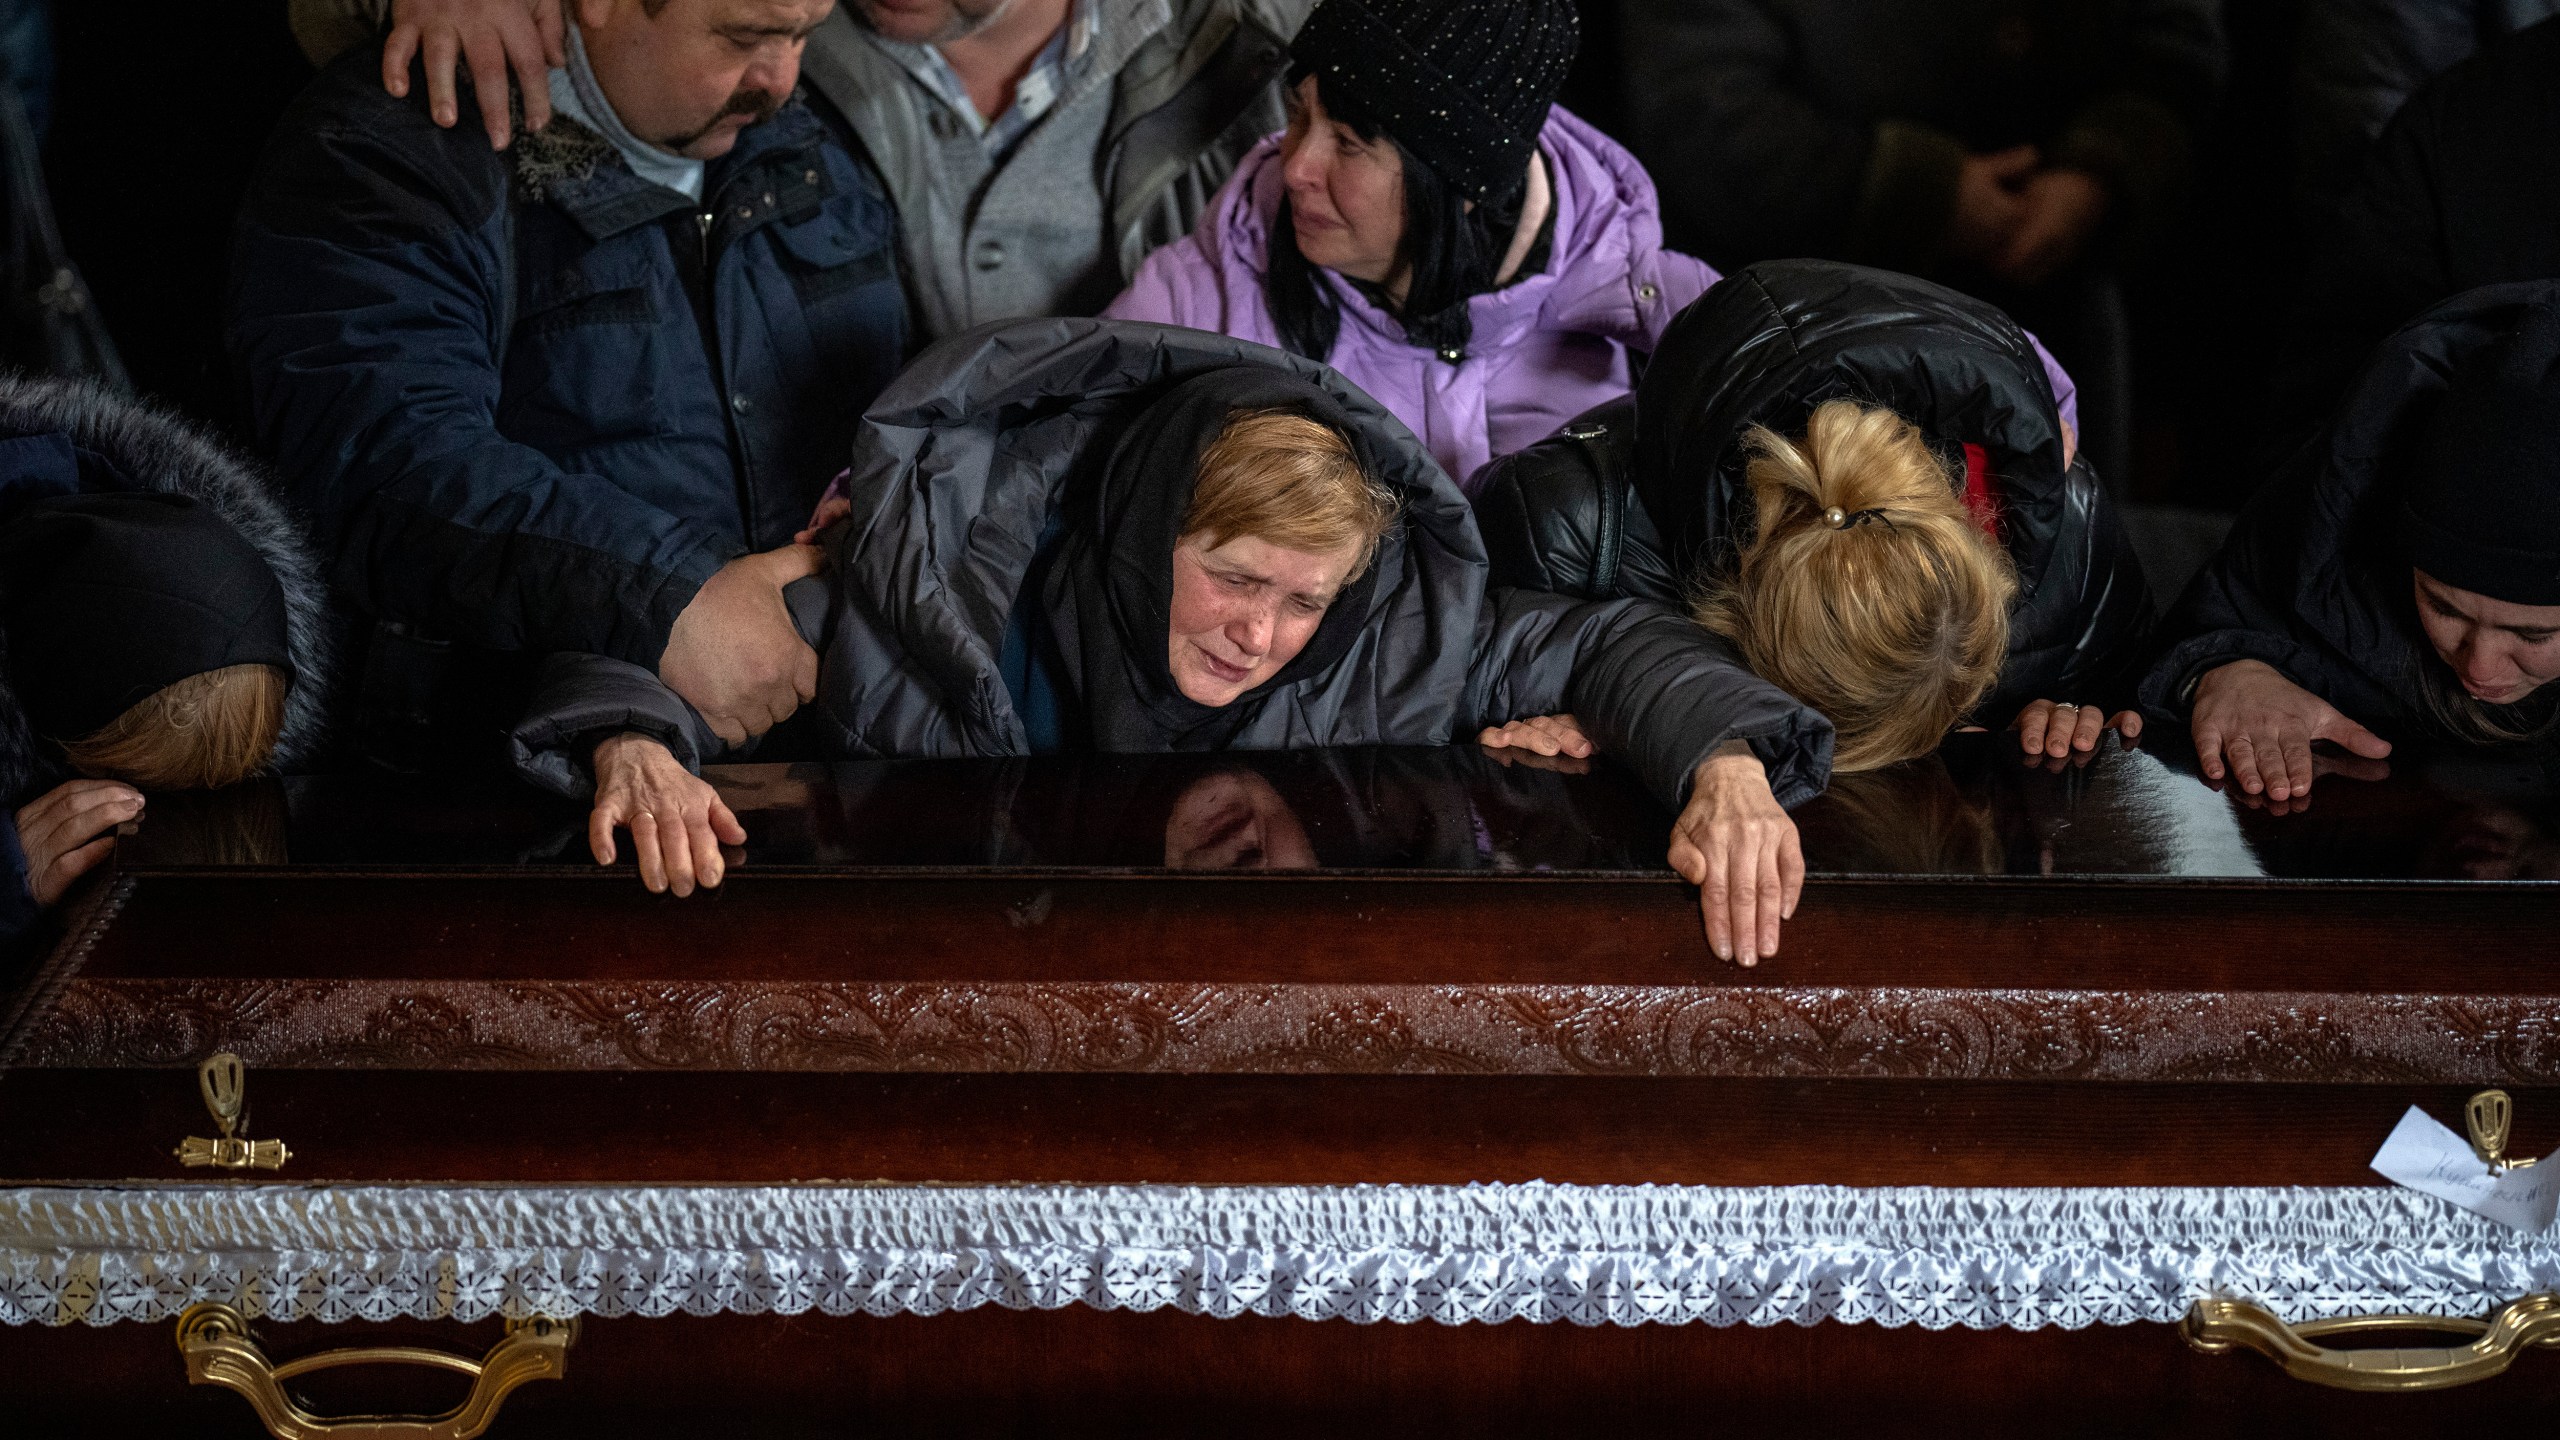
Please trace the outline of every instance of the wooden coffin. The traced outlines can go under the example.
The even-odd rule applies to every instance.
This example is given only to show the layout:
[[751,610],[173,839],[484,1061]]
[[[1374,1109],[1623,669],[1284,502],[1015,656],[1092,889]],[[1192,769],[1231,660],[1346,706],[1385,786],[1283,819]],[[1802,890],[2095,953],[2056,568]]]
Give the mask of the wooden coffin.
[[[2518,1155],[2560,1144],[2560,1001],[2551,777],[2518,767],[2422,761],[2379,783],[2324,779],[2307,813],[2245,808],[2139,751],[2049,774],[1979,741],[1910,771],[1854,779],[1802,815],[1814,878],[1777,958],[1743,971],[1706,952],[1693,891],[1658,868],[1670,819],[1619,775],[1509,766],[1470,750],[734,769],[715,775],[754,836],[726,886],[681,902],[586,860],[580,811],[497,783],[338,777],[162,801],[11,999],[0,1068],[1,1390],[26,1434],[268,1434],[240,1394],[187,1382],[174,1313],[219,1290],[272,1361],[356,1344],[488,1350],[509,1308],[581,1312],[559,1370],[505,1399],[492,1435],[1371,1433],[1853,1421],[1879,1433],[2404,1433],[2549,1410],[2560,1358],[2527,1352],[2497,1378],[2429,1394],[2355,1394],[2295,1380],[2255,1353],[2200,1354],[2179,1336],[2162,1266],[2285,1286],[2296,1311],[2489,1307],[2560,1280],[2552,1249],[2384,1185],[2367,1161],[2411,1104],[2451,1121],[2486,1087],[2512,1095]],[[565,1239],[570,1271],[506,1290],[482,1253],[393,1277],[401,1247],[450,1210],[509,1215],[556,1240],[593,1204],[647,1216],[693,1266],[716,1250],[757,1278],[736,1294]],[[1488,1282],[1412,1237],[1495,1211],[1556,1247],[1688,1235],[1683,1272],[1481,1256]],[[756,1195],[839,1237],[856,1215],[960,1214],[959,1231],[915,1229],[896,1278],[817,1240],[787,1258],[714,1231]],[[2031,1243],[2003,1265],[1925,1253],[1949,1214],[1988,1235],[2088,1225],[2125,1241],[2126,1295],[2063,1283]],[[339,1369],[294,1380],[309,1413],[450,1409],[463,1376]],[[180,1141],[217,1139],[197,1067],[224,1052],[243,1062],[242,1140],[277,1139],[291,1156],[274,1171],[183,1166]],[[1128,1237],[1178,1210],[1218,1255],[1053,1274],[1062,1235],[1162,1256],[1192,1242]],[[1764,1209],[1825,1279],[1745,1293]],[[272,1225],[346,1237],[288,1278],[240,1259]],[[1392,1232],[1368,1251],[1307,1260],[1330,1236]],[[2327,1238],[2287,1252],[2285,1217],[2318,1213]],[[2360,1283],[2323,1293],[2320,1267],[2353,1249]],[[1864,1245],[1882,1289],[1819,1257]],[[1296,1254],[1335,1290],[1289,1290]]]

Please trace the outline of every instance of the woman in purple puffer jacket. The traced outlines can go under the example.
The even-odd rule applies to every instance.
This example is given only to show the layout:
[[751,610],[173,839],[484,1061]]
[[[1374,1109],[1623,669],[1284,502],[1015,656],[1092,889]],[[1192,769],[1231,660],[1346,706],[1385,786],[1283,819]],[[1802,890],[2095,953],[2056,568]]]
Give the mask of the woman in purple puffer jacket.
[[1703,261],[1662,249],[1655,187],[1640,165],[1614,142],[1551,103],[1574,54],[1579,23],[1570,0],[1323,0],[1291,46],[1288,130],[1252,150],[1190,236],[1155,252],[1107,315],[1218,331],[1326,361],[1404,421],[1462,486],[1493,456],[1521,449],[1632,387],[1631,355],[1650,352],[1670,318],[1718,279]]

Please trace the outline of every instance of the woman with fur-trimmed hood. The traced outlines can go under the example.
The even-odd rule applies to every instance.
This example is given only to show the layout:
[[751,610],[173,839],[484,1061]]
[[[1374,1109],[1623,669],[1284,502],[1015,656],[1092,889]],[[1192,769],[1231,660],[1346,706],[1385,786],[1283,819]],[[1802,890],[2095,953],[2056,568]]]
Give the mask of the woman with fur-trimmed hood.
[[191,427],[157,410],[82,382],[0,377],[0,821],[0,953],[15,949],[73,882],[107,858],[116,827],[142,814],[148,791],[221,787],[311,755],[321,735],[328,663],[326,591],[302,532],[251,466]]

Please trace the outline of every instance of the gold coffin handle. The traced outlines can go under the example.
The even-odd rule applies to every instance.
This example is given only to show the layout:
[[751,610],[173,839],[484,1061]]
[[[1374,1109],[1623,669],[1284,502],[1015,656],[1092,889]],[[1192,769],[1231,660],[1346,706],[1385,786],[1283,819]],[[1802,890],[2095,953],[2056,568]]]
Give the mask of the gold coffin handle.
[[[2504,1372],[2526,1346],[2560,1344],[2560,1294],[2538,1293],[2509,1303],[2484,1320],[2405,1314],[2334,1318],[2290,1326],[2265,1309],[2245,1301],[2214,1296],[2194,1301],[2180,1328],[2195,1349],[2216,1355],[2243,1346],[2273,1358],[2287,1374],[2302,1380],[2348,1390],[2378,1392],[2445,1389],[2487,1379]],[[2396,1333],[2475,1334],[2470,1344],[2450,1347],[2330,1349],[2315,1342],[2334,1336]]]
[[193,1168],[210,1166],[232,1170],[247,1169],[278,1170],[292,1155],[282,1140],[245,1140],[236,1134],[245,1113],[245,1065],[235,1053],[221,1052],[206,1059],[198,1068],[200,1093],[219,1130],[219,1139],[188,1137],[173,1152],[183,1165]]
[[[417,1347],[381,1347],[330,1351],[276,1365],[248,1337],[245,1319],[232,1307],[207,1301],[190,1307],[179,1317],[176,1336],[191,1384],[221,1385],[243,1394],[276,1440],[470,1440],[488,1429],[504,1399],[522,1383],[564,1376],[566,1349],[574,1337],[575,1322],[544,1319],[509,1320],[504,1337],[480,1360]],[[325,1419],[308,1414],[285,1391],[284,1384],[301,1375],[335,1367],[399,1363],[441,1369],[473,1377],[472,1392],[456,1410],[434,1417],[372,1416]]]

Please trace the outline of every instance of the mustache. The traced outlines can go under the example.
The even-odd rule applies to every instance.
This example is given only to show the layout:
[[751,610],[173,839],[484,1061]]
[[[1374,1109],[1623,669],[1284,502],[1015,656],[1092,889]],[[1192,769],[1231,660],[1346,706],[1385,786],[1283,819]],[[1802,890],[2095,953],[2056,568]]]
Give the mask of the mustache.
[[734,93],[719,111],[694,132],[664,142],[670,149],[681,150],[698,141],[730,117],[743,114],[753,116],[756,124],[770,119],[783,103],[782,98],[760,88],[742,88]]

